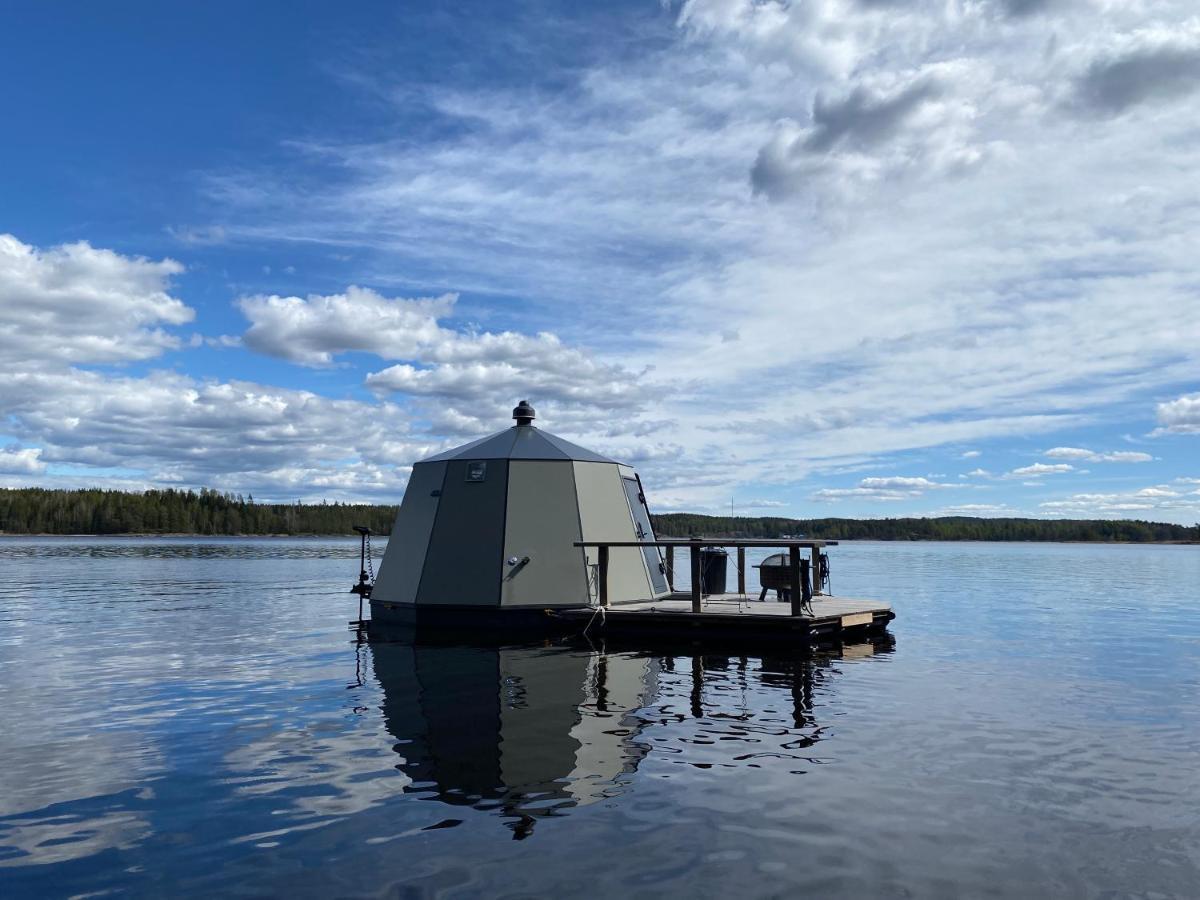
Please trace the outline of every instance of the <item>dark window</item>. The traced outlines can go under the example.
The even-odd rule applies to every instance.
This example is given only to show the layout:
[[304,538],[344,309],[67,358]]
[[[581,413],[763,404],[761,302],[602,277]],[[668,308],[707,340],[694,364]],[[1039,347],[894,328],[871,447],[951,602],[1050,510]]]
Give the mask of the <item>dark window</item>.
[[465,480],[468,482],[484,482],[486,477],[486,471],[487,463],[483,461],[467,462]]

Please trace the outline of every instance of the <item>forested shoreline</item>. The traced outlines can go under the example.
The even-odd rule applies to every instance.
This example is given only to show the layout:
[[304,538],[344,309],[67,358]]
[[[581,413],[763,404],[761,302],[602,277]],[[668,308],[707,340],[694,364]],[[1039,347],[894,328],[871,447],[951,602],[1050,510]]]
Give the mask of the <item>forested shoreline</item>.
[[693,534],[724,537],[773,538],[783,535],[803,535],[812,539],[847,540],[1024,541],[1149,543],[1153,542],[1200,543],[1200,524],[1189,526],[1134,520],[1089,520],[955,517],[860,519],[834,518],[810,519],[719,517],[690,514],[666,514],[653,517],[657,533],[687,537]]
[[[99,489],[63,490],[19,488],[0,490],[0,535],[132,535],[136,534],[243,535],[352,535],[354,525],[366,525],[377,533],[389,534],[396,512],[396,506],[340,503],[258,503],[252,497],[207,490],[152,490],[141,493]],[[718,517],[673,512],[652,517],[657,534],[684,537],[694,534],[710,537],[776,538],[786,534],[832,540],[1044,541],[1053,542],[1200,543],[1200,524],[1189,526],[1130,520],[1083,520],[956,517],[863,519],[832,518],[796,519],[777,517]]]
[[257,503],[251,495],[244,496],[210,490],[149,490],[141,493],[99,489],[61,490],[24,488],[0,490],[0,534],[94,535],[155,534],[236,535],[328,535],[353,534],[353,525],[366,525],[376,532],[389,534],[396,512],[396,506],[331,503],[289,504]]

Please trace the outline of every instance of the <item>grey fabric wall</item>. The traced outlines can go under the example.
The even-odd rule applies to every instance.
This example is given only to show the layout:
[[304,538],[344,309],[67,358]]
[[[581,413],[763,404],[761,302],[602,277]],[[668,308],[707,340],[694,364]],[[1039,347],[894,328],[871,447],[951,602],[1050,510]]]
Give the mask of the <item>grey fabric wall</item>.
[[440,499],[435,493],[442,489],[447,464],[443,462],[418,463],[413,468],[372,593],[373,599],[391,603],[414,604]]
[[[572,465],[570,461],[514,460],[509,461],[509,483],[507,503],[507,522],[502,567],[496,577],[502,579],[502,606],[570,607],[588,605],[587,576],[583,551],[571,545],[580,539],[580,523]],[[530,557],[529,564],[509,567],[506,562],[510,557],[520,558]]]
[[446,463],[446,474],[417,596],[418,604],[452,604],[482,606],[498,606],[500,601],[500,573],[503,549],[508,460],[487,460],[485,480],[470,483],[466,479],[471,460],[453,460]]
[[[582,522],[583,541],[633,541],[637,539],[631,514],[618,466],[611,463],[575,462],[573,464]],[[637,548],[611,548],[609,566],[609,603],[618,603],[654,597],[642,551]],[[588,548],[588,565],[597,563],[598,558],[597,548]]]

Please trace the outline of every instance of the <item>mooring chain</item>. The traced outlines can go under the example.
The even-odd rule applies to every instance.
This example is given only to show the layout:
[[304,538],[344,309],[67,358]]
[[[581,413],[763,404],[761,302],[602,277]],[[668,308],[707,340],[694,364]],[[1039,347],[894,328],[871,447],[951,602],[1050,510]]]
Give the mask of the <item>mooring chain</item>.
[[371,539],[369,531],[365,536],[366,554],[366,560],[370,583],[373,585],[376,581],[373,566]]

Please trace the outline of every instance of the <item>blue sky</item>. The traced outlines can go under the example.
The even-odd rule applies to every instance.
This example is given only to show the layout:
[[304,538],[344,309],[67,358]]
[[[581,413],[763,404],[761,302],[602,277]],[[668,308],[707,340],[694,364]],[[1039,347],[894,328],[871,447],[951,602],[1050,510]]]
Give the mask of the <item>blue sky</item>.
[[397,500],[414,459],[506,425],[513,403],[528,396],[545,428],[638,465],[655,508],[746,514],[877,516],[944,513],[1200,520],[1200,307],[1197,265],[1200,23],[1189,3],[1160,0],[1115,5],[1092,0],[809,0],[803,3],[647,2],[612,4],[232,4],[15,4],[6,9],[0,51],[0,289],[0,485],[211,486],[271,498]]

